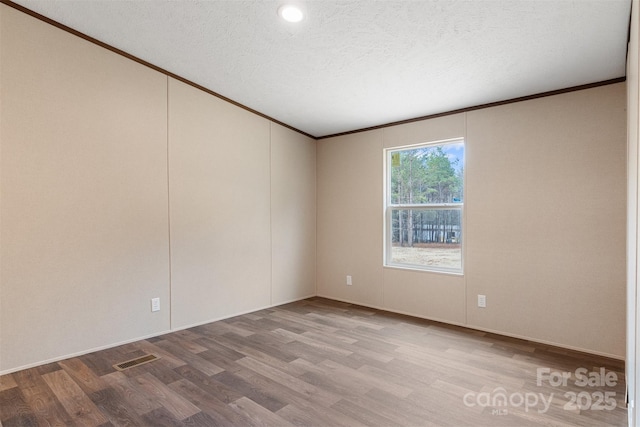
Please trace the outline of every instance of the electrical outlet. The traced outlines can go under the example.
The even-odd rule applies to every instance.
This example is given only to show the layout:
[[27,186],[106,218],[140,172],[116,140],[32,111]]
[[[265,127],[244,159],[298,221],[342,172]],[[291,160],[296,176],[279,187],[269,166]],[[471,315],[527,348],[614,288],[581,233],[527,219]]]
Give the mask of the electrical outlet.
[[346,277],[346,285],[351,286],[352,284],[352,276],[348,275]]
[[152,298],[151,301],[151,311],[154,312],[160,311],[160,298]]
[[486,308],[486,295],[479,295],[477,296],[478,300],[477,304],[479,308]]

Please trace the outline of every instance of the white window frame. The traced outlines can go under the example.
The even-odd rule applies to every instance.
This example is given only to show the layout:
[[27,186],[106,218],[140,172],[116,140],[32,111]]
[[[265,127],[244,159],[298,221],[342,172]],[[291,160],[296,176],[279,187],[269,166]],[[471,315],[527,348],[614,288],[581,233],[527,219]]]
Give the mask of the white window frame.
[[[384,247],[383,266],[387,267],[459,275],[464,275],[464,234],[465,224],[464,205],[466,185],[466,172],[463,176],[463,197],[460,203],[403,204],[395,204],[391,203],[391,153],[394,152],[413,149],[423,147],[434,147],[461,143],[464,145],[463,166],[466,155],[466,143],[464,137],[459,137],[450,139],[385,148],[383,153],[384,193],[384,234],[383,241]],[[392,211],[399,209],[424,210],[460,210],[460,248],[461,264],[460,268],[454,268],[438,267],[415,264],[403,263],[395,263],[391,261],[392,257]]]

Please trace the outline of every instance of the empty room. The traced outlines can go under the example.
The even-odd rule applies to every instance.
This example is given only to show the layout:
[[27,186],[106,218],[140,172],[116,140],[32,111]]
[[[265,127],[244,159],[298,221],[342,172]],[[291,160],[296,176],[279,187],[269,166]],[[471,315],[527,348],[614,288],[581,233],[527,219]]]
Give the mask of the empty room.
[[451,0],[381,1],[349,0],[0,0],[0,426],[640,426],[634,400],[640,388],[639,252],[640,8],[639,0]]

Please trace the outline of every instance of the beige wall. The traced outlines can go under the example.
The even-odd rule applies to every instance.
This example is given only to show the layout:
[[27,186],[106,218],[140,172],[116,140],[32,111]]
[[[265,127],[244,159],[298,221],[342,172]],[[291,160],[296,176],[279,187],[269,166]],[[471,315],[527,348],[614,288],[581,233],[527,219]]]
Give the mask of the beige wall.
[[[1,373],[249,311],[315,294],[315,149],[315,141],[7,7],[0,5],[0,363]],[[161,312],[150,313],[150,298],[161,297]]]
[[184,327],[270,305],[270,250],[269,121],[245,111],[183,83],[169,79],[169,169],[171,178],[169,183],[171,234],[172,320],[175,327]]
[[0,198],[0,238],[1,300],[0,371],[40,362],[61,356],[169,330],[169,310],[150,313],[150,298],[157,297],[168,302],[169,292],[166,135],[166,77],[2,5],[1,12],[0,127],[1,131]]
[[[625,350],[625,275],[626,195],[625,84],[619,84],[472,112],[467,114],[466,259],[467,293],[467,321],[469,325],[552,343],[623,357]],[[487,294],[488,309],[476,308],[476,294]]]
[[316,140],[301,138],[299,134],[282,126],[271,123],[271,200],[272,280],[271,304],[279,304],[316,295]]
[[315,142],[296,133],[175,80],[169,79],[169,182],[171,237],[172,327],[177,328],[186,327],[277,304],[315,295]]
[[[318,233],[317,274],[318,295],[375,307],[383,306],[382,231],[383,222],[382,217],[382,131],[360,133],[318,142],[318,208],[317,229]],[[352,286],[346,286],[346,275],[352,275]]]
[[[625,351],[625,202],[626,198],[625,83],[607,86],[475,111],[353,135],[322,140],[318,144],[318,291],[320,295],[443,321],[622,358]],[[382,150],[387,147],[466,136],[464,276],[382,268],[383,175]],[[487,294],[488,307],[482,310],[476,307],[477,294]],[[353,275],[354,286],[345,286],[345,275]]]

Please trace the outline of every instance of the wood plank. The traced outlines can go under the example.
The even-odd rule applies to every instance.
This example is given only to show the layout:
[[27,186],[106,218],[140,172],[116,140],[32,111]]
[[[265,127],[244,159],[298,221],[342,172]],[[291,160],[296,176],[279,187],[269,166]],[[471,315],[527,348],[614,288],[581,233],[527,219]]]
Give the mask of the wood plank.
[[60,403],[71,417],[73,421],[80,425],[89,426],[98,426],[104,423],[108,422],[108,420],[69,375],[63,370],[51,372],[42,376],[44,380],[55,395]]
[[14,387],[17,387],[17,384],[14,379],[12,374],[8,374],[6,375],[0,376],[0,392],[7,390]]
[[35,369],[29,369],[15,374],[16,381],[20,388],[21,392],[36,418],[39,424],[47,426],[73,426],[75,425],[70,416],[46,383]]
[[403,385],[400,385],[393,382],[387,381],[376,376],[367,375],[366,373],[346,367],[330,360],[326,360],[321,363],[322,366],[327,368],[328,375],[332,376],[340,376],[346,378],[350,381],[362,384],[364,386],[374,387],[389,393],[394,396],[401,398],[407,397],[413,390]]
[[367,425],[343,413],[327,410],[323,408],[307,407],[301,407],[294,405],[287,405],[276,413],[280,416],[288,421],[293,425],[302,426],[311,426],[315,425],[328,426],[359,427],[367,427]]
[[179,420],[175,418],[174,414],[173,414],[164,407],[160,407],[148,413],[143,416],[144,426],[163,427],[183,427],[183,423]]
[[332,353],[341,356],[348,356],[353,353],[353,351],[338,347],[338,346],[314,339],[304,335],[296,334],[284,329],[278,329],[273,332],[276,334],[284,336],[288,338],[292,341],[298,341],[316,349],[320,350],[324,352]]
[[83,390],[87,394],[102,390],[106,388],[107,384],[103,382],[99,376],[98,376],[91,370],[79,359],[68,359],[58,362],[58,363],[74,380]]
[[244,414],[234,410],[226,403],[218,399],[216,395],[208,393],[188,380],[185,379],[169,384],[169,387],[177,392],[198,407],[205,413],[208,414],[211,420],[211,426],[241,426],[250,424],[250,418]]
[[[215,340],[208,337],[202,337],[194,341],[198,344],[204,347],[206,347],[208,352],[219,355],[220,357],[234,361],[245,357],[245,355],[237,351],[222,344]],[[210,360],[214,363],[215,363],[215,360]]]
[[113,425],[120,426],[136,426],[143,425],[144,421],[133,408],[128,401],[124,399],[123,395],[119,393],[117,389],[113,388],[107,388],[95,392],[89,395],[90,398],[95,404],[110,421]]
[[280,409],[286,405],[285,399],[280,396],[273,390],[258,390],[245,380],[239,376],[225,371],[212,377],[218,381],[241,393],[243,397],[247,397],[268,410],[274,412]]
[[243,396],[242,392],[219,381],[215,378],[209,377],[198,370],[188,366],[179,367],[175,369],[183,378],[188,380],[206,392],[225,403],[229,403]]
[[131,378],[134,378],[144,374],[150,374],[165,384],[169,384],[180,379],[180,375],[176,373],[174,369],[172,369],[173,364],[169,361],[161,357],[160,359],[152,362],[136,366],[122,371],[125,375]]
[[156,400],[177,419],[180,420],[189,417],[198,413],[200,409],[181,396],[176,394],[166,385],[152,375],[148,374],[144,374],[132,379],[140,386],[138,387]]
[[224,371],[222,368],[192,352],[174,342],[168,341],[160,341],[155,344],[157,346],[177,357],[191,366],[209,376],[211,376]]
[[182,425],[186,427],[213,427],[216,425],[214,419],[208,414],[204,412],[199,412],[199,413],[189,417],[182,420]]
[[241,353],[246,356],[253,356],[257,358],[261,357],[259,353],[271,357],[279,359],[285,362],[290,362],[296,358],[288,352],[283,350],[282,343],[276,346],[266,345],[263,343],[240,338],[231,334],[224,334],[226,335],[215,337],[216,341],[228,347]]
[[376,413],[368,409],[355,404],[347,400],[341,399],[332,406],[332,409],[336,410],[366,425],[371,426],[405,427],[396,419],[390,418]]
[[327,371],[303,359],[299,359],[291,363],[307,368],[308,372],[299,377],[307,382],[336,395],[344,398],[345,397],[363,395],[373,387],[366,384],[352,382],[348,378],[330,377],[327,375]]
[[[323,416],[316,416],[314,421],[310,424],[304,425],[338,425],[350,416],[333,409],[328,403],[335,401],[337,396],[328,393],[324,391],[320,394],[304,394],[283,385],[253,371],[241,371],[237,374],[257,389],[260,390],[270,390],[276,393],[289,403],[285,408],[290,407],[284,413],[292,416],[286,417],[281,413],[282,409],[276,412],[296,425],[297,417],[293,416],[301,411],[308,414],[318,412]],[[349,425],[358,425],[357,419],[351,419]],[[293,413],[288,411],[293,409]]]
[[248,416],[251,421],[251,425],[258,426],[282,426],[280,427],[293,426],[288,421],[276,414],[265,408],[248,398],[244,396],[228,405],[235,410]]
[[146,393],[141,389],[131,379],[121,372],[113,372],[113,373],[105,375],[101,378],[125,401],[130,405],[138,415],[143,415],[161,407],[162,406],[159,401],[152,396]]
[[237,337],[241,338],[245,338],[250,336],[254,334],[254,332],[234,325],[230,323],[234,319],[228,319],[221,321],[217,322],[206,325],[205,328],[209,333],[216,335],[224,335],[231,334]]
[[[307,401],[315,403],[326,407],[330,406],[339,400],[339,397],[322,389],[284,372],[263,363],[247,357],[237,362],[241,365],[247,368],[253,372],[263,376],[283,386],[288,388],[298,394]],[[287,395],[287,401],[291,401],[291,395]]]
[[131,343],[138,348],[146,353],[151,354],[155,354],[162,357],[163,363],[169,364],[172,369],[176,367],[182,366],[186,365],[186,362],[166,351],[154,344],[146,340]]
[[177,331],[175,334],[165,334],[163,341],[168,341],[179,345],[192,353],[197,354],[204,351],[210,349],[206,346],[200,345],[196,341],[201,338],[201,336],[188,330]]
[[5,425],[29,425],[38,426],[37,419],[17,387],[13,387],[4,391],[0,392],[0,421]]

